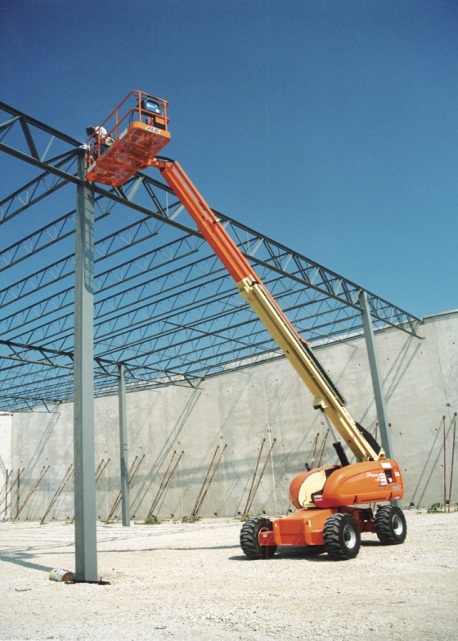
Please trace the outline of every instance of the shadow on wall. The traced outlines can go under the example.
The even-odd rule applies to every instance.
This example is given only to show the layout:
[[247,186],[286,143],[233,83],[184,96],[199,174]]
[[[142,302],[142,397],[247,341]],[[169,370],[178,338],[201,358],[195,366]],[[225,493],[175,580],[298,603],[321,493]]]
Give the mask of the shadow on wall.
[[[65,458],[70,454],[72,447],[72,439],[69,440],[68,452],[61,452],[59,443],[54,447],[50,444],[53,434],[61,416],[61,411],[52,411],[46,424],[38,439],[34,440],[37,428],[27,428],[33,431],[31,442],[37,443],[28,460],[20,459],[18,468],[10,471],[9,488],[7,488],[9,496],[4,496],[5,504],[9,510],[9,517],[13,520],[17,519],[23,512],[29,520],[39,518],[36,505],[41,505],[43,501],[42,497],[47,495],[50,490],[56,484],[53,477],[52,452],[58,450],[59,457]],[[59,441],[62,436],[57,430],[57,434]]]
[[28,473],[32,474],[36,465],[43,461],[43,457],[46,459],[48,444],[56,425],[61,417],[61,412],[55,411],[51,413],[48,423],[43,433],[38,441],[35,451],[31,455],[30,461],[26,469]]
[[385,397],[387,402],[392,398],[401,382],[405,377],[415,358],[422,346],[422,341],[415,337],[408,336],[399,353],[392,363],[385,378],[386,381],[390,381],[389,385],[384,389]]
[[185,404],[174,426],[170,431],[149,470],[144,474],[142,483],[139,488],[135,497],[132,497],[131,506],[131,511],[134,515],[146,499],[148,495],[152,494],[152,486],[164,465],[170,463],[174,450],[179,454],[182,450],[179,439],[196,404],[199,399],[202,390],[198,388],[193,389],[189,398]]
[[[411,507],[417,505],[422,506],[425,494],[429,490],[434,474],[439,475],[442,471],[443,477],[443,491],[446,496],[438,494],[437,501],[446,503],[451,495],[451,487],[447,490],[447,461],[444,462],[444,456],[447,457],[447,444],[456,438],[456,412],[453,417],[448,419],[444,416],[440,420],[431,446],[422,469],[417,471],[418,475],[418,481],[411,496],[409,504]],[[452,458],[450,468],[450,482],[453,478],[453,460]],[[452,443],[451,450],[454,458],[454,443]],[[437,481],[433,485],[438,488],[440,485]]]

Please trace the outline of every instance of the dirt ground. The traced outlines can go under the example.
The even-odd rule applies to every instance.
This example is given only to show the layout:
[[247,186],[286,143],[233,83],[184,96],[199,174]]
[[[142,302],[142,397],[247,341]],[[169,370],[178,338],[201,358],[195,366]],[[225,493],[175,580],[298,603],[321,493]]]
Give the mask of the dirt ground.
[[408,536],[404,545],[381,546],[374,535],[363,535],[363,543],[358,558],[348,561],[330,561],[326,555],[306,556],[301,549],[281,549],[272,560],[247,561],[239,546],[240,522],[233,520],[209,520],[192,523],[165,523],[150,526],[133,524],[128,529],[118,525],[98,525],[98,575],[109,584],[69,584],[50,581],[48,575],[52,568],[74,569],[74,527],[66,524],[0,523],[0,639],[5,640],[65,640],[242,641],[345,641],[352,640],[388,641],[451,641],[458,638],[458,513],[434,514],[407,512]]

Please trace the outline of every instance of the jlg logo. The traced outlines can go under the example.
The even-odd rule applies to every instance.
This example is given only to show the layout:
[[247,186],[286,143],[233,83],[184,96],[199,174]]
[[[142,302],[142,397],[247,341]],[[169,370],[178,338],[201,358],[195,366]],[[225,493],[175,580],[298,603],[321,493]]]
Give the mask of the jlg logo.
[[377,482],[379,483],[379,486],[383,486],[387,485],[387,478],[385,473],[384,472],[376,473],[367,472],[366,475],[367,478],[372,478]]

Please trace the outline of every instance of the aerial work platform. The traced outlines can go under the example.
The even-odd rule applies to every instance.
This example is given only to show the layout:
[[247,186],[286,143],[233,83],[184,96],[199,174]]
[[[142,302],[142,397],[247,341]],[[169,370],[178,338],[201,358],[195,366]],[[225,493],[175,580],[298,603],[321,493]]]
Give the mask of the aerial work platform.
[[131,92],[99,126],[90,128],[93,132],[87,142],[89,148],[86,178],[91,181],[118,187],[123,184],[134,174],[148,167],[152,158],[170,141],[170,134],[168,130],[167,101],[136,90]]

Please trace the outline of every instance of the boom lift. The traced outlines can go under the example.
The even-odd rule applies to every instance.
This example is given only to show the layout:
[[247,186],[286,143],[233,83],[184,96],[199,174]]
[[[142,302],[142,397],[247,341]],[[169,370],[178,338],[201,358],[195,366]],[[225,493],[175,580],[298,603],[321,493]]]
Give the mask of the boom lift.
[[[369,433],[354,420],[346,409],[344,400],[314,355],[308,343],[298,333],[177,161],[156,155],[170,140],[165,101],[134,90],[112,113],[102,125],[116,139],[108,149],[103,149],[101,140],[96,140],[95,153],[90,152],[86,179],[114,186],[121,185],[134,173],[149,166],[156,167],[193,219],[202,235],[234,280],[241,295],[250,305],[313,395],[313,407],[326,415],[356,458],[356,462],[350,464],[341,443],[333,443],[341,464],[308,469],[294,478],[290,485],[290,501],[297,511],[272,521],[262,516],[244,522],[240,536],[241,547],[249,559],[272,558],[278,546],[320,546],[334,559],[349,559],[358,556],[362,532],[375,532],[382,544],[399,544],[405,541],[407,530],[404,513],[393,503],[404,496],[404,483],[398,462],[386,458],[384,452]],[[375,514],[370,504],[389,503],[379,507]],[[111,120],[115,123],[109,130],[106,125]],[[121,124],[126,125],[119,134]]]

